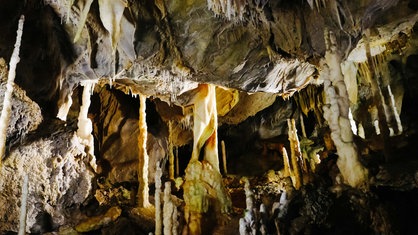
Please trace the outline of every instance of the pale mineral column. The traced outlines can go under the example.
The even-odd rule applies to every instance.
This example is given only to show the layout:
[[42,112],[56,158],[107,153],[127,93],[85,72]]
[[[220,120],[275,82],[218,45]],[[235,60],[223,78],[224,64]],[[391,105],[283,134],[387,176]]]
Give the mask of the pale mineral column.
[[148,163],[149,159],[146,146],[147,142],[147,135],[146,112],[146,99],[147,99],[145,95],[140,94],[139,97],[140,101],[139,116],[139,123],[138,146],[139,159],[138,172],[138,180],[139,184],[138,193],[138,207],[150,207],[149,199],[148,172]]
[[162,222],[161,203],[161,188],[162,184],[161,180],[162,172],[159,161],[158,161],[156,165],[155,182],[155,235],[161,235],[162,233]]
[[173,180],[175,176],[175,158],[174,154],[173,137],[173,123],[174,122],[170,121],[168,123],[169,134],[168,139],[168,146],[169,164],[169,178]]
[[200,84],[198,93],[194,98],[194,109],[193,113],[194,123],[193,129],[194,139],[193,149],[191,161],[197,161],[203,146],[205,146],[204,153],[204,159],[210,163],[214,169],[220,172],[219,165],[218,153],[217,134],[217,118],[216,95],[215,86],[210,84]]
[[227,161],[226,150],[225,143],[222,139],[221,143],[222,157],[223,165],[224,175],[227,175]]
[[18,235],[25,235],[26,233],[26,226],[27,208],[28,190],[28,176],[29,175],[25,174],[22,186],[21,204],[20,211],[20,220],[19,231]]
[[291,154],[292,172],[294,175],[294,186],[297,190],[298,189],[303,185],[303,181],[302,174],[301,165],[304,164],[303,162],[299,141],[297,134],[297,130],[295,124],[295,120],[293,119],[289,119],[287,120],[288,126],[288,137],[290,144]]
[[90,158],[90,164],[95,171],[97,171],[96,160],[94,154],[94,139],[92,134],[93,128],[91,120],[88,117],[88,112],[91,102],[91,95],[94,85],[96,81],[82,81],[83,88],[82,99],[82,104],[80,108],[77,125],[78,125],[77,135],[81,142],[86,148],[88,154]]
[[337,165],[346,183],[353,187],[360,187],[367,181],[367,171],[358,160],[358,156],[357,149],[353,141],[353,135],[350,124],[349,117],[349,102],[347,90],[341,70],[341,57],[335,36],[332,32],[325,31],[326,52],[325,57],[325,62],[321,76],[324,81],[325,103],[323,107],[324,113],[324,117],[328,124],[331,131],[331,137],[337,149],[338,156]]
[[4,95],[3,106],[0,118],[0,168],[1,166],[2,159],[5,153],[6,146],[7,130],[10,117],[11,113],[11,101],[13,90],[13,86],[16,74],[16,67],[20,60],[19,54],[22,36],[23,32],[24,17],[23,14],[20,18],[18,25],[16,40],[14,48],[9,64],[9,69],[7,82],[6,87],[6,91]]

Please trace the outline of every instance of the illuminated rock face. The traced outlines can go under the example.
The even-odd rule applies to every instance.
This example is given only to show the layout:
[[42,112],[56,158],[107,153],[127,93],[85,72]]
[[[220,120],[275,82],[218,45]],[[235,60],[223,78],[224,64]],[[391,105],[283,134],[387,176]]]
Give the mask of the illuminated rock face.
[[[290,191],[289,175],[294,178],[294,187],[304,190],[318,177],[334,184],[327,186],[338,195],[349,185],[355,188],[365,184],[381,184],[385,179],[383,168],[376,167],[367,172],[371,160],[383,152],[389,161],[408,151],[418,127],[416,106],[418,50],[416,2],[407,0],[303,1],[194,0],[116,1],[104,0],[34,0],[20,1],[0,0],[0,55],[6,62],[0,61],[1,101],[5,84],[6,65],[10,59],[16,34],[17,22],[21,14],[26,16],[11,115],[6,137],[7,151],[0,171],[0,232],[18,231],[20,196],[23,175],[29,174],[28,212],[26,230],[36,233],[57,231],[66,226],[82,225],[99,231],[105,226],[122,226],[127,221],[152,221],[145,212],[140,219],[128,210],[137,206],[137,190],[149,187],[152,195],[156,162],[161,161],[163,182],[167,177],[173,181],[171,192],[164,189],[166,201],[179,207],[178,228],[158,228],[167,231],[186,231],[191,234],[204,233],[205,215],[215,211],[216,216],[230,212],[231,202],[223,181],[219,164],[218,143],[224,141],[228,172],[233,175],[261,175],[270,170],[268,175],[283,184],[280,190]],[[111,223],[90,223],[87,217],[107,219],[105,207],[118,209]],[[148,166],[138,167],[138,154],[149,157]],[[335,43],[330,47],[323,33],[334,32]],[[312,152],[311,162],[305,157],[308,145]],[[82,84],[91,84],[91,90],[83,92]],[[144,233],[152,232],[152,225],[144,225]],[[286,148],[294,163],[283,157]],[[293,167],[298,164],[302,165],[296,177]],[[295,133],[303,133],[299,151],[298,137]],[[292,120],[292,129],[288,132],[287,119]],[[147,97],[140,105],[137,95]],[[138,179],[138,175],[148,176],[149,181]],[[138,112],[139,108],[146,113],[146,120]],[[49,225],[41,226],[41,220],[47,220]],[[232,197],[232,206],[240,201]],[[295,224],[306,221],[306,215]],[[221,218],[209,218],[220,223]],[[92,160],[97,159],[97,168]]]

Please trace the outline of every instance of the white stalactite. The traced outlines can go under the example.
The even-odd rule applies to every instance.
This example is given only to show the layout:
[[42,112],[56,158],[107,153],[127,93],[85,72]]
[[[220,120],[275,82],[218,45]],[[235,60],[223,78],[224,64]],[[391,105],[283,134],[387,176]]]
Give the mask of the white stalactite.
[[83,86],[82,103],[79,114],[78,119],[78,126],[77,135],[81,142],[86,148],[88,154],[90,158],[90,164],[95,171],[97,171],[97,167],[94,152],[94,139],[92,134],[93,128],[92,122],[88,117],[88,112],[91,102],[91,95],[96,81],[84,81],[80,84]]
[[67,95],[65,102],[61,104],[58,111],[57,118],[59,118],[61,120],[66,121],[68,113],[71,107],[72,103],[72,92],[69,92]]
[[331,137],[337,149],[338,156],[337,164],[344,179],[347,183],[353,187],[360,187],[367,181],[367,170],[362,166],[358,160],[358,155],[356,147],[353,141],[353,134],[350,127],[349,114],[349,99],[343,76],[341,69],[341,57],[338,50],[335,35],[331,32],[325,31],[325,40],[327,48],[325,59],[324,69],[321,76],[324,81],[324,91],[326,95],[326,99],[324,107],[323,106],[325,120],[327,121],[331,131]]
[[147,99],[145,95],[140,94],[139,97],[140,101],[139,116],[139,124],[138,147],[139,154],[138,177],[139,186],[138,191],[138,206],[141,207],[146,208],[150,206],[149,199],[148,172],[148,165],[149,157],[147,151],[147,137],[148,131],[147,133],[146,114],[146,99]]
[[16,39],[13,52],[9,64],[9,69],[7,82],[6,87],[6,91],[4,95],[3,107],[0,118],[0,168],[1,166],[1,162],[3,157],[5,153],[6,145],[7,134],[7,130],[11,113],[11,105],[12,107],[11,100],[13,91],[13,87],[16,74],[16,67],[20,60],[19,53],[21,44],[21,40],[23,32],[24,16],[22,15],[19,20]]

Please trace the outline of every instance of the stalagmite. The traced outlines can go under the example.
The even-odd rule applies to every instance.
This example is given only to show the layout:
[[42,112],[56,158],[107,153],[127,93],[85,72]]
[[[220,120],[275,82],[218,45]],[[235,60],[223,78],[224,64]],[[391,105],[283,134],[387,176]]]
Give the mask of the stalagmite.
[[364,139],[365,139],[365,131],[362,124],[360,123],[359,122],[358,126],[357,130],[358,128],[358,136]]
[[177,208],[172,199],[171,198],[171,185],[170,181],[165,183],[164,195],[163,202],[164,200],[163,214],[164,222],[163,220],[164,226],[164,235],[175,235],[179,233],[177,231],[178,227],[178,215]]
[[387,86],[389,87],[387,87],[390,98],[390,102],[393,112],[393,114],[395,117],[396,122],[398,131],[396,134],[402,134],[403,130],[403,129],[399,113],[397,109],[395,99],[393,93],[392,93],[390,85]]
[[221,143],[222,157],[223,163],[223,167],[224,175],[227,175],[227,160],[225,144],[224,140],[222,140]]
[[22,186],[21,205],[20,210],[20,220],[19,231],[18,235],[22,235],[26,234],[26,226],[27,208],[28,190],[28,176],[27,173],[24,177],[23,183]]
[[21,40],[23,32],[24,16],[22,15],[19,20],[16,39],[13,52],[9,64],[9,69],[7,82],[6,87],[6,91],[4,95],[3,106],[0,118],[0,168],[1,166],[2,159],[5,154],[7,134],[7,130],[11,113],[11,99],[13,91],[13,86],[16,74],[16,67],[20,60],[19,53],[21,44]]
[[174,179],[175,175],[175,158],[174,154],[173,137],[173,121],[170,120],[168,124],[169,133],[168,134],[168,146],[169,164],[169,177],[170,179]]
[[88,112],[91,102],[90,97],[91,99],[91,94],[95,84],[95,81],[84,81],[80,84],[85,88],[83,88],[82,101],[78,118],[78,126],[77,135],[81,142],[86,148],[88,154],[90,158],[90,164],[95,171],[97,171],[97,167],[94,152],[94,139],[92,134],[93,128],[91,120],[88,117]]
[[288,126],[288,137],[290,144],[291,152],[292,172],[294,175],[294,185],[296,189],[298,189],[303,185],[302,170],[304,164],[303,163],[302,158],[299,141],[297,134],[297,130],[295,124],[295,120],[293,119],[289,119],[287,120]]
[[139,184],[138,193],[138,206],[143,208],[150,207],[149,199],[148,172],[148,163],[149,159],[147,152],[147,137],[148,131],[147,133],[146,114],[146,96],[140,93],[139,97],[140,101],[139,116],[139,124],[138,147],[139,156],[138,175],[138,180]]
[[161,235],[162,233],[162,220],[161,215],[162,217],[161,210],[161,191],[162,181],[161,183],[162,170],[158,161],[156,165],[155,180],[155,235]]
[[291,169],[290,167],[290,163],[286,148],[283,145],[282,150],[283,156],[284,172],[284,176],[287,177],[292,175]]
[[349,114],[349,101],[347,91],[341,69],[341,57],[338,51],[335,35],[329,31],[325,31],[326,51],[324,69],[321,74],[321,77],[324,81],[324,91],[326,95],[326,101],[323,107],[324,113],[324,117],[328,124],[331,131],[331,137],[337,149],[338,156],[337,165],[345,181],[353,187],[360,187],[367,181],[367,170],[362,166],[358,160],[358,156],[357,149],[353,141],[353,134],[350,127]]
[[243,218],[240,219],[239,224],[239,229],[240,235],[256,235],[257,233],[256,216],[255,211],[256,213],[256,209],[254,206],[254,194],[250,187],[250,184],[248,178],[244,177],[243,176],[242,180],[244,183],[244,187],[246,199],[246,210]]

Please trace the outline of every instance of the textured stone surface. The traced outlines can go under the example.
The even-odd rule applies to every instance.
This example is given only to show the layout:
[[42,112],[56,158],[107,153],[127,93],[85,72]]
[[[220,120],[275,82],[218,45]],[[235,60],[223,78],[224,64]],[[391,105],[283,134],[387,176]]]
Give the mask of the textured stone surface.
[[[43,119],[39,105],[26,96],[26,92],[16,85],[14,85],[14,89],[12,97],[12,110],[11,115],[8,126],[7,133],[7,137],[9,141],[12,139],[17,140],[15,139],[23,138],[31,131],[33,131],[39,126]],[[7,67],[4,60],[0,57],[0,111],[3,107],[3,102],[4,96],[6,89],[7,71]]]
[[29,189],[27,205],[27,220],[26,231],[37,232],[43,231],[36,227],[37,223],[41,223],[37,219],[38,215],[47,214],[50,216],[50,223],[54,226],[58,226],[66,224],[72,224],[76,217],[72,217],[72,212],[83,203],[91,192],[91,182],[93,174],[83,151],[84,147],[80,144],[78,139],[72,131],[63,131],[52,136],[29,143],[21,145],[17,148],[13,150],[4,162],[0,172],[0,218],[0,231],[18,231],[20,199],[23,178],[27,173],[29,180]]

